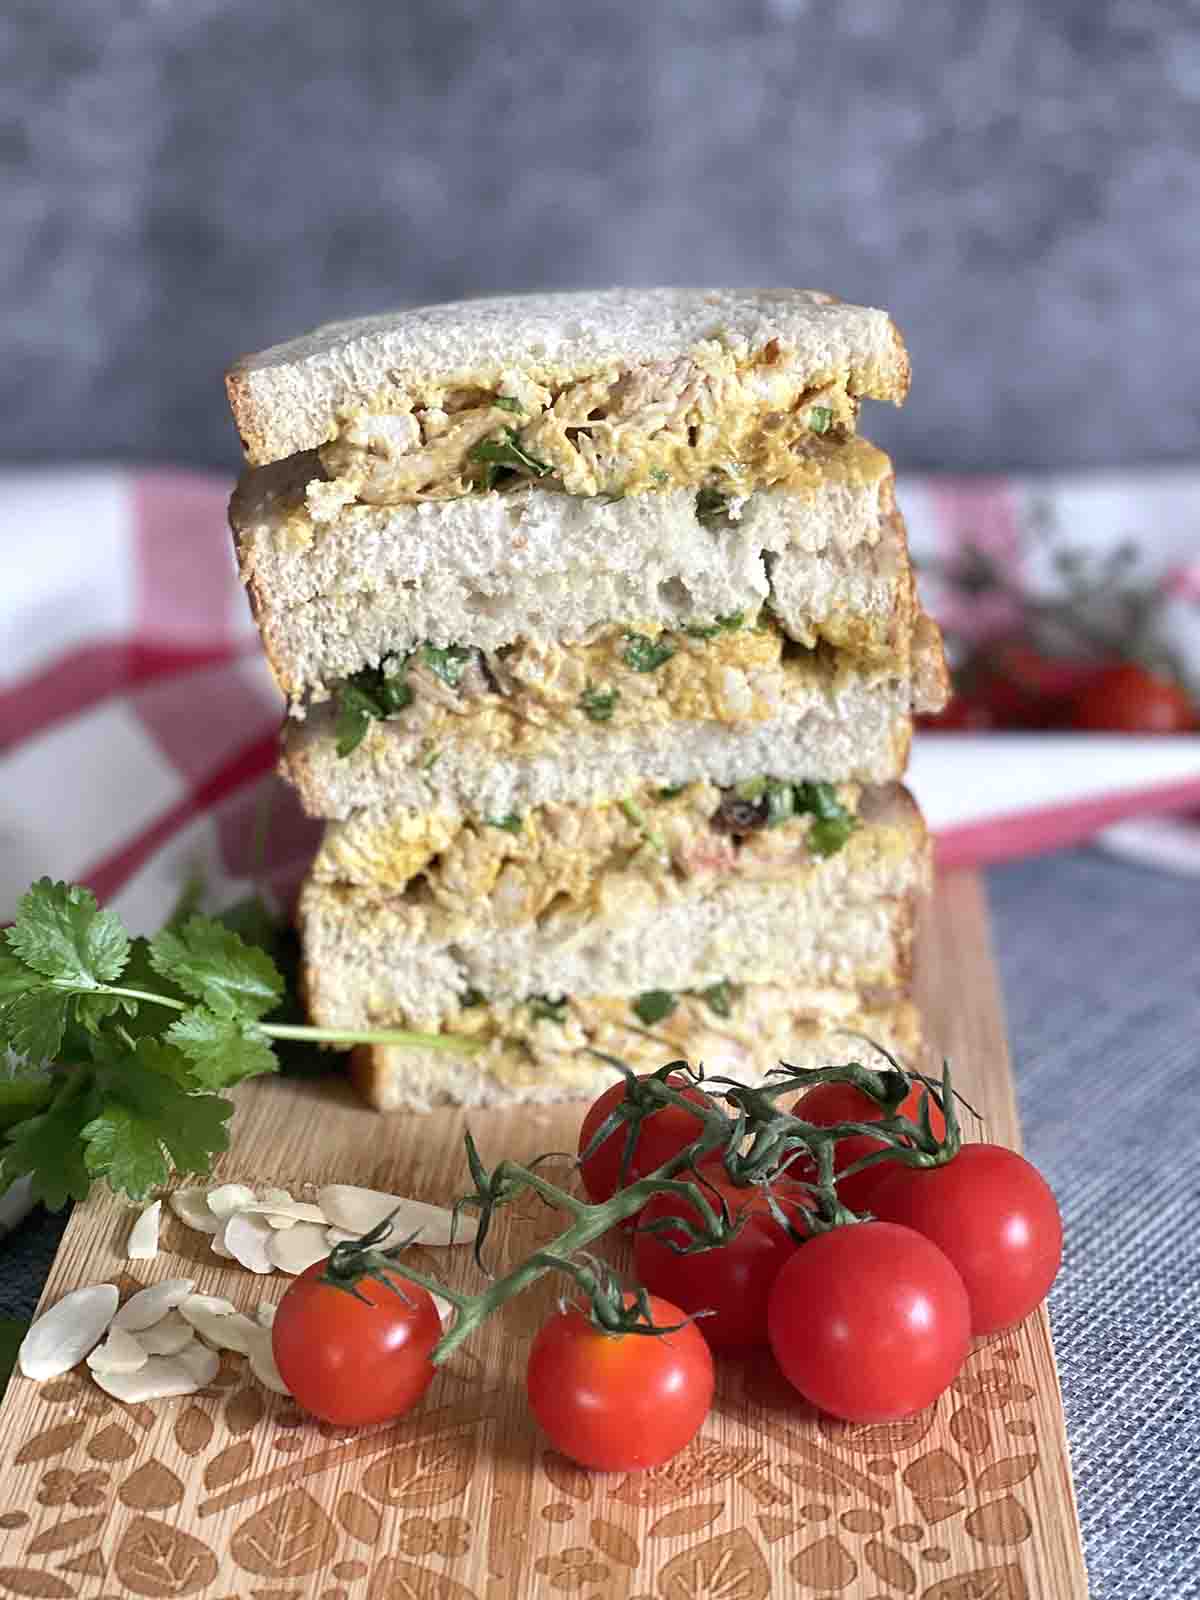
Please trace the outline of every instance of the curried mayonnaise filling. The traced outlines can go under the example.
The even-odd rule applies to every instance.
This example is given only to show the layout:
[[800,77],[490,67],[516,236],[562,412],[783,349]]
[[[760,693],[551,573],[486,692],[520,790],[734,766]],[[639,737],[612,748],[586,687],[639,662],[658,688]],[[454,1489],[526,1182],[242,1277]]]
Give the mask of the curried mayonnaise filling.
[[740,359],[718,342],[710,340],[685,357],[622,370],[618,367],[553,392],[514,372],[499,391],[461,390],[434,392],[412,401],[383,396],[378,406],[351,407],[338,414],[335,436],[317,452],[323,477],[308,483],[305,502],[314,522],[329,521],[352,502],[385,505],[456,497],[492,488],[517,488],[534,481],[577,495],[631,495],[673,486],[708,486],[716,494],[735,497],[787,478],[813,435],[854,433],[858,404],[843,381],[814,382],[811,373],[801,373],[774,341],[750,359]]
[[[380,722],[391,721],[412,741],[421,761],[435,771],[441,739],[465,740],[485,751],[509,751],[528,756],[559,747],[565,733],[600,727],[628,735],[666,726],[679,719],[733,724],[763,722],[817,693],[834,697],[841,677],[862,672],[852,653],[822,642],[810,649],[791,640],[767,612],[754,619],[738,614],[703,630],[665,631],[650,625],[601,626],[586,643],[573,644],[521,642],[494,652],[421,648],[402,658],[390,657],[333,690],[339,707],[339,748],[345,753],[382,736]],[[908,670],[907,651],[900,647],[886,665],[887,676],[902,677]],[[398,696],[405,704],[392,710]]]

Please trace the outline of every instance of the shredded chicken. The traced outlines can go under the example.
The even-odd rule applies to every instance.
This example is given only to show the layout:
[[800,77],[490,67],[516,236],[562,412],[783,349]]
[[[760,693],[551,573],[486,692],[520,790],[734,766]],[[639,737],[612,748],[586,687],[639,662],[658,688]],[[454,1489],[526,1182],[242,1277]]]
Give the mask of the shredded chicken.
[[549,486],[579,495],[636,493],[666,483],[689,485],[720,480],[722,492],[744,494],[749,486],[777,481],[795,467],[795,445],[830,427],[853,428],[857,405],[841,383],[809,387],[776,345],[769,346],[755,359],[741,363],[715,342],[677,360],[656,362],[575,382],[555,394],[519,379],[494,396],[470,389],[435,398],[433,403],[377,414],[360,407],[341,416],[337,437],[318,452],[326,479],[310,485],[309,510],[317,518],[355,499],[378,505],[459,496],[492,485],[493,475],[477,452],[484,440],[513,441],[540,469],[534,472],[514,457],[506,465],[499,487],[519,487],[535,475]]

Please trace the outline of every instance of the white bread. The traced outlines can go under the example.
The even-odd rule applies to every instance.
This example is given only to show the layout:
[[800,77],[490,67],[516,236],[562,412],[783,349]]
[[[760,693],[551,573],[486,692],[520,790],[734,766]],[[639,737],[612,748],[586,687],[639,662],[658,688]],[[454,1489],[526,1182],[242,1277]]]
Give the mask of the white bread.
[[913,896],[927,888],[929,876],[928,840],[914,804],[901,790],[876,797],[843,849],[821,860],[799,850],[774,879],[728,875],[693,879],[669,872],[643,873],[634,864],[604,901],[556,899],[540,915],[514,924],[502,922],[486,899],[436,905],[416,881],[407,895],[310,882],[302,890],[297,913],[304,943],[306,1000],[315,1023],[332,1027],[383,1025],[452,1029],[465,991],[477,990],[494,1003],[515,1003],[537,994],[599,995],[702,988],[723,980],[755,983],[792,981],[836,987],[904,987],[909,972]]
[[276,681],[291,703],[323,700],[338,680],[423,642],[496,649],[518,640],[575,642],[598,625],[627,620],[668,629],[711,623],[719,615],[757,612],[767,596],[784,631],[801,643],[848,642],[867,660],[903,659],[917,609],[903,523],[894,506],[890,463],[876,448],[858,439],[814,453],[812,470],[787,485],[749,494],[732,520],[706,525],[697,518],[695,492],[679,489],[615,501],[533,490],[521,495],[486,494],[387,508],[362,505],[344,510],[332,525],[315,526],[291,511],[296,461],[245,474],[230,508],[241,569]]
[[[911,1002],[897,995],[826,991],[807,995],[791,987],[756,990],[751,985],[736,1010],[732,1027],[697,1006],[679,1012],[653,1030],[653,1037],[608,1023],[582,1025],[579,1044],[571,1052],[535,1054],[494,1044],[480,1053],[456,1055],[438,1051],[367,1045],[352,1052],[351,1076],[363,1098],[379,1110],[425,1111],[443,1104],[483,1107],[590,1100],[616,1080],[616,1069],[589,1053],[587,1046],[617,1056],[638,1072],[650,1072],[675,1059],[685,1059],[713,1074],[728,1074],[747,1084],[760,1084],[781,1061],[805,1070],[857,1060],[878,1066],[878,1056],[854,1034],[864,1034],[907,1063],[920,1066],[921,1036],[919,1015]],[[738,1028],[737,1012],[751,1008],[771,1018],[766,1026]]]
[[322,445],[333,436],[335,413],[357,403],[383,408],[389,395],[418,401],[426,390],[450,388],[498,389],[513,375],[551,389],[595,375],[685,356],[712,341],[749,358],[774,342],[814,384],[839,383],[852,395],[902,402],[908,390],[910,367],[900,334],[884,312],[846,304],[815,291],[793,289],[735,290],[658,288],[492,298],[421,308],[329,324],[303,337],[239,359],[225,378],[230,405],[248,461],[258,466]]
[[843,667],[825,683],[814,683],[790,702],[784,714],[762,721],[726,723],[682,718],[644,730],[623,732],[613,724],[573,726],[532,754],[478,746],[464,734],[441,737],[435,763],[428,767],[421,741],[400,719],[373,723],[360,747],[344,758],[337,755],[332,708],[320,706],[302,723],[287,723],[279,771],[295,786],[308,815],[342,820],[366,809],[449,809],[499,817],[543,804],[595,804],[627,793],[642,782],[668,787],[705,778],[723,788],[766,773],[779,779],[888,784],[904,775],[912,729],[912,710],[941,705],[947,677],[936,628],[926,636],[919,628],[920,655],[914,658],[913,680]]

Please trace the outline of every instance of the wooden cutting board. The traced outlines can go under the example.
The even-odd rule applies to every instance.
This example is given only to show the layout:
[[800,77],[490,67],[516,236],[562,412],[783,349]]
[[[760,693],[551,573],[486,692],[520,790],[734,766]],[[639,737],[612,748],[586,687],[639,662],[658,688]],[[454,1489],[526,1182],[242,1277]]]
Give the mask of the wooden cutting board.
[[[526,1344],[562,1287],[548,1279],[486,1325],[437,1378],[420,1411],[396,1424],[353,1433],[317,1425],[253,1383],[238,1357],[228,1356],[211,1392],[133,1409],[108,1400],[80,1370],[45,1386],[14,1377],[0,1415],[0,1594],[59,1600],[199,1596],[207,1600],[505,1600],[531,1595],[599,1600],[758,1600],[766,1596],[835,1596],[842,1600],[1074,1600],[1087,1594],[1051,1340],[1045,1313],[976,1347],[954,1388],[932,1410],[904,1424],[855,1428],[820,1419],[788,1391],[765,1357],[723,1365],[715,1407],[697,1442],[670,1464],[643,1475],[590,1476],[547,1449],[525,1409],[522,1382]],[[447,1201],[464,1187],[461,1113],[381,1117],[360,1107],[336,1084],[267,1080],[242,1091],[224,1178],[289,1186],[340,1179]],[[988,1138],[1019,1143],[1014,1097],[981,890],[972,875],[943,880],[921,938],[920,981],[931,1049],[951,1056],[961,1090],[986,1117]],[[83,1283],[195,1275],[199,1290],[227,1295],[248,1310],[286,1285],[213,1259],[203,1238],[168,1219],[158,1260],[129,1272],[123,1251],[131,1213],[100,1195],[74,1213],[46,1288],[47,1304]],[[580,1108],[473,1113],[469,1119],[486,1161],[574,1148]],[[497,1260],[522,1255],[555,1232],[553,1216],[531,1199],[500,1230]],[[473,1276],[469,1250],[425,1252],[425,1264],[463,1284]]]

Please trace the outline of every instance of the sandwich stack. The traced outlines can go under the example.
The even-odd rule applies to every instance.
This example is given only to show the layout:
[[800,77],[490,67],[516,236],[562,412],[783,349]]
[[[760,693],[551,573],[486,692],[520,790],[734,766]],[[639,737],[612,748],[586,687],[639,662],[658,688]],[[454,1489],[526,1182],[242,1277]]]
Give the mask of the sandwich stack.
[[316,1024],[343,1030],[403,1030],[404,1042],[359,1047],[352,1070],[365,1098],[381,1108],[580,1099],[612,1080],[611,1055],[642,1071],[679,1057],[752,1080],[776,1065],[845,1059],[851,1029],[908,1053],[919,1035],[908,992],[915,907],[929,880],[929,844],[916,806],[901,785],[915,711],[939,709],[948,689],[939,635],[918,604],[888,458],[856,433],[861,399],[904,400],[909,359],[889,317],[812,292],[662,290],[491,299],[342,323],[238,362],[227,378],[230,401],[249,464],[230,506],[239,563],[274,675],[289,704],[280,768],[326,831],[299,900],[306,1005]]

